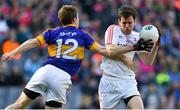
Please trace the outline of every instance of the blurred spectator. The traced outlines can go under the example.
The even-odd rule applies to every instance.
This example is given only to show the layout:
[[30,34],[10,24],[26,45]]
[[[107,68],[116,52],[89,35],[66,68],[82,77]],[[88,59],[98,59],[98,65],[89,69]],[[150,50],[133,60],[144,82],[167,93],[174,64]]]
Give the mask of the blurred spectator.
[[160,97],[158,93],[156,85],[153,83],[149,82],[148,85],[148,92],[146,93],[145,100],[145,104],[144,102],[145,108],[150,109],[150,108],[153,109],[161,107],[160,106]]
[[174,97],[175,96],[176,100],[175,104],[176,102],[176,107],[174,108],[179,108],[180,106],[179,107],[180,99],[180,85],[179,81],[176,81],[172,83],[172,87],[174,91],[173,92]]
[[173,91],[174,91],[171,87],[167,94],[167,108],[170,109],[175,109],[176,107],[177,101],[176,96],[175,98]]
[[99,104],[99,98],[98,93],[97,93],[93,95],[94,98],[92,100],[92,108],[95,109],[100,109]]
[[81,89],[83,90],[81,90],[83,93],[84,94],[93,96],[98,90],[98,83],[96,79],[97,78],[85,77],[84,82],[82,84]]
[[166,85],[170,83],[170,78],[168,74],[165,70],[161,70],[163,71],[159,73],[158,74],[156,78],[157,83],[161,85]]
[[7,82],[8,84],[7,79],[7,77],[8,73],[7,75],[8,71],[8,67],[7,63],[4,63],[0,65],[0,86],[7,86]]
[[22,74],[22,72],[19,66],[17,64],[12,66],[12,71],[10,75],[8,77],[8,82],[10,86],[22,86],[24,84],[24,80]]
[[32,38],[32,34],[29,29],[25,26],[21,25],[22,26],[19,26],[17,34],[17,42],[21,44],[27,40],[28,39]]
[[18,18],[19,25],[26,26],[27,26],[31,23],[32,17],[32,10],[30,6],[29,7],[25,7],[27,8],[23,7],[22,7],[20,11],[19,20]]
[[[2,47],[2,53],[5,53],[10,51],[13,50],[19,46],[19,44],[16,40],[16,31],[14,30],[10,30],[9,37],[9,39],[3,42]],[[18,55],[14,56],[14,59],[19,60],[21,58],[21,54],[16,54]]]
[[29,55],[27,59],[25,59],[24,68],[25,73],[24,76],[25,81],[29,81],[32,76],[35,72],[42,64],[41,58],[38,56],[38,54],[32,51],[33,55],[32,53],[30,56]]
[[100,54],[96,53],[94,55],[93,53],[92,60],[92,70],[93,74],[101,76],[102,74],[102,70],[99,68],[102,61],[102,56]]
[[9,28],[5,19],[3,15],[1,13],[0,15],[0,34],[7,34],[9,30]]
[[92,97],[90,95],[85,95],[82,97],[80,109],[88,109],[93,107],[91,107],[91,103]]
[[180,29],[180,23],[179,21],[180,17],[180,13],[179,15],[180,11],[180,1],[178,0],[174,0],[175,11],[176,15],[176,24]]

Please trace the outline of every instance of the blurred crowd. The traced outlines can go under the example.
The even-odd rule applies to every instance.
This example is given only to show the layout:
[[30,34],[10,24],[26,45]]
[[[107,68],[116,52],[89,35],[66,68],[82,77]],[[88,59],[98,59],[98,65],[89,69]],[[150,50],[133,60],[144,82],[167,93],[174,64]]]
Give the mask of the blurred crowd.
[[[3,53],[10,51],[14,49],[28,39],[33,38],[40,34],[48,28],[53,28],[60,25],[56,14],[63,4],[73,4],[78,7],[80,19],[80,27],[90,33],[99,43],[104,44],[104,32],[109,25],[117,23],[117,9],[124,4],[129,4],[134,6],[138,12],[138,16],[136,23],[135,30],[140,31],[143,25],[152,24],[158,27],[162,35],[160,41],[160,46],[155,63],[151,66],[145,65],[140,61],[138,57],[135,58],[134,69],[138,83],[138,88],[141,93],[145,108],[152,109],[152,108],[171,109],[180,108],[180,34],[180,0],[0,0],[0,58]],[[16,55],[13,60],[0,64],[0,108],[4,108],[9,104],[13,103],[20,94],[27,82],[38,68],[42,66],[43,62],[48,56],[46,47],[40,47],[31,50],[23,54]],[[80,70],[79,73],[72,77],[73,85],[68,96],[68,103],[63,108],[87,109],[92,108],[90,109],[99,108],[98,97],[98,89],[99,81],[102,75],[102,72],[99,67],[102,59],[101,55],[87,51]],[[28,107],[30,108],[44,108],[42,97],[35,99],[37,100]]]

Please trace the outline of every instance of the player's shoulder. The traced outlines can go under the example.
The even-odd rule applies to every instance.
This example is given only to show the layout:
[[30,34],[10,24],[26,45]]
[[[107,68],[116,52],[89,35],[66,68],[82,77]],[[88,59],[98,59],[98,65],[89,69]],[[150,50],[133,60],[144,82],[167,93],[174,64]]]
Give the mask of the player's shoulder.
[[139,32],[133,30],[130,36],[137,39],[138,41],[139,37]]
[[88,32],[83,29],[79,29],[79,33],[80,31],[82,35],[85,36],[91,36]]
[[57,27],[51,29],[53,33],[59,32],[63,27],[61,26]]
[[119,25],[112,24],[110,25],[109,25],[106,31],[107,32],[113,32],[111,31],[115,32],[113,31],[117,32],[115,31],[120,31],[120,29]]
[[84,29],[78,28],[77,27],[77,31],[81,33],[87,33]]
[[112,24],[108,26],[107,30],[117,28],[119,28],[119,25]]
[[133,36],[139,36],[139,32],[138,32],[134,30],[133,30],[131,34]]
[[46,32],[50,33],[54,33],[59,31],[61,27],[56,27],[54,28],[48,28],[43,32],[45,33]]

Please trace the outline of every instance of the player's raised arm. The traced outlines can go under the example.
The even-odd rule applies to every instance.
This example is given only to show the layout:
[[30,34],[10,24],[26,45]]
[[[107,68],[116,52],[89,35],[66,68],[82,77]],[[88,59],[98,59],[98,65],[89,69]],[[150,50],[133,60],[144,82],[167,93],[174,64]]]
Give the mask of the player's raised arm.
[[13,58],[13,56],[15,56],[17,54],[22,53],[32,48],[39,46],[40,44],[38,40],[39,39],[33,38],[35,39],[30,39],[26,41],[14,50],[9,52],[2,55],[1,62],[9,60]]
[[101,46],[98,42],[97,45],[95,49],[92,51],[99,53],[104,56],[114,60],[121,60],[126,57],[127,56],[125,56],[121,54],[117,54],[109,55],[105,46]]
[[111,59],[117,60],[121,60],[125,58],[125,56],[121,54],[117,54],[109,55],[108,51],[107,53],[107,48],[106,47],[101,45],[92,38],[92,36],[85,32],[84,35],[85,39],[87,43],[86,44],[86,48],[93,52],[96,52],[101,54],[102,55]]
[[157,51],[158,53],[158,48],[159,48],[156,44],[150,53],[148,52],[143,52],[138,54],[138,55],[143,62],[148,65],[152,65],[156,57]]
[[106,44],[106,49],[109,56],[114,56],[118,54],[122,54],[132,51],[143,51],[141,50],[147,51],[151,51],[151,50],[153,46],[153,42],[150,41],[152,40],[145,41],[142,39],[140,39],[137,43],[131,46],[122,46],[111,44]]
[[[143,37],[144,35],[146,39],[146,37],[148,38],[152,38],[154,43],[155,41],[156,43],[150,53],[149,52],[145,52],[141,53],[138,54],[140,58],[144,63],[148,65],[152,65],[156,57],[156,55],[158,51],[160,40],[161,34],[159,30],[159,28],[158,30],[155,26],[151,25],[147,25],[143,27],[143,30],[141,30],[140,34],[143,39]],[[150,27],[152,28],[147,28]]]
[[101,46],[100,44],[96,42],[96,46],[97,44],[96,48],[93,49],[93,52],[95,52],[99,53],[105,57],[106,57],[113,60],[117,60],[122,62],[130,69],[132,69],[133,65],[133,61],[128,57],[122,54],[117,54],[109,55],[107,51],[105,46]]
[[[124,63],[127,67],[131,69],[133,64],[133,61],[129,59],[129,58],[122,54],[113,54],[109,55],[107,51],[107,48],[104,46],[102,46],[93,39],[89,34],[85,32],[84,35],[85,38],[87,43],[86,44],[86,48],[93,52],[95,52],[99,53],[104,56],[113,60],[118,60]],[[120,48],[119,46],[118,48]],[[114,52],[116,52],[115,50]]]
[[112,44],[106,44],[106,49],[109,55],[109,56],[113,56],[119,54],[123,54],[134,50],[133,46],[119,46]]
[[[156,57],[158,51],[159,45],[159,40],[158,40],[155,45],[152,49],[151,52],[143,52],[138,54],[138,55],[143,62],[148,65],[152,65]],[[159,35],[160,37],[160,34]]]

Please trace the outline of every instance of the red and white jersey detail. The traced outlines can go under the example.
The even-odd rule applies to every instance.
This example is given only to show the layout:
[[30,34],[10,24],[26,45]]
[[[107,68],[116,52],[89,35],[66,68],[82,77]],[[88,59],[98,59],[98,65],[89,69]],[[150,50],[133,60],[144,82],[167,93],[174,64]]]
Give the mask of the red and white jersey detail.
[[[110,25],[106,31],[105,34],[105,44],[110,44],[126,46],[134,45],[139,39],[139,33],[134,31],[132,31],[132,33],[128,35],[126,35],[122,32],[120,27],[118,26],[120,25]],[[105,57],[104,57],[100,67],[104,72],[111,75],[112,76],[122,78],[130,79],[134,79],[135,77],[135,75],[133,71],[131,70],[125,65],[120,61],[112,60]],[[137,51],[132,51],[130,52],[123,54],[132,59],[133,59],[136,52]]]
[[110,25],[112,26],[109,26],[108,31],[107,35],[108,34],[107,38],[106,43],[112,43],[113,36],[113,32],[114,28],[115,25]]

